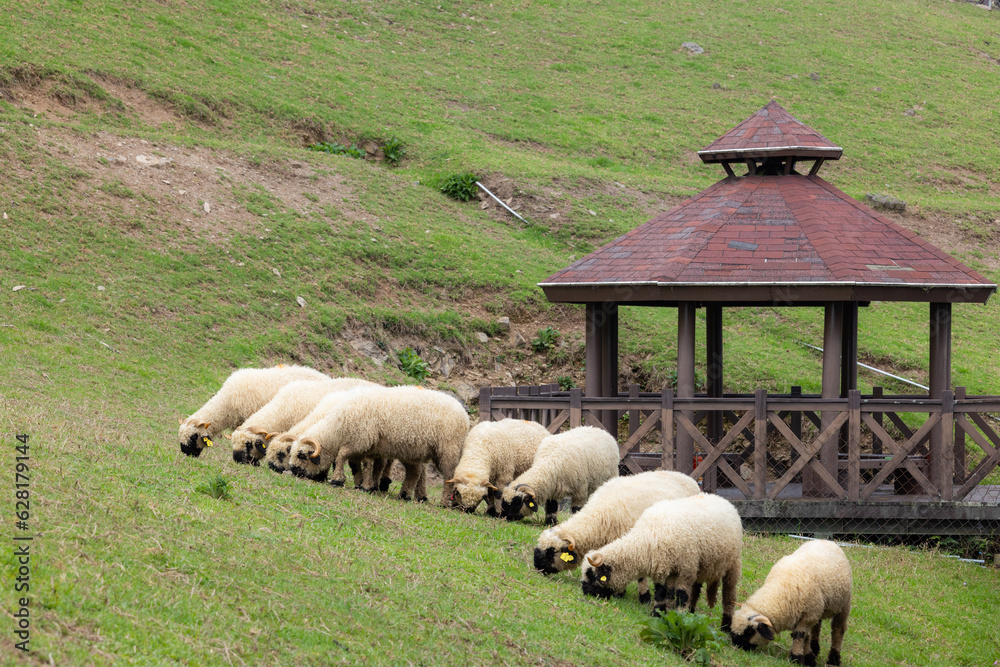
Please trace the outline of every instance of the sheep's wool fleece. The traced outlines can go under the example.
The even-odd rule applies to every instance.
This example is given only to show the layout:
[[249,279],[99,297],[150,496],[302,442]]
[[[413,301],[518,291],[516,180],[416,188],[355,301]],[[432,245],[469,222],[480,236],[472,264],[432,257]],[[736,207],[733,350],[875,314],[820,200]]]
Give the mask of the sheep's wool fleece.
[[851,599],[852,577],[850,565],[842,549],[832,541],[824,540],[805,541],[795,552],[778,560],[768,574],[763,585],[750,596],[734,617],[733,632],[739,632],[746,627],[747,617],[755,612],[767,617],[776,633],[794,628],[801,618],[829,618],[849,608]]
[[331,380],[328,376],[311,368],[293,365],[259,369],[243,369],[236,371],[230,375],[216,394],[201,408],[187,419],[184,423],[210,422],[209,432],[216,434],[226,429],[235,427],[270,401],[282,387],[296,380]]
[[486,482],[507,475],[510,479],[530,468],[540,442],[550,435],[547,429],[537,422],[514,419],[506,419],[494,422],[482,422],[470,429],[464,444],[462,458],[455,472],[456,478],[468,477],[480,482]]
[[[546,530],[539,536],[538,547],[560,549],[572,538],[576,550],[582,553],[599,548],[620,537],[630,530],[644,511],[656,502],[697,495],[700,491],[697,482],[685,474],[672,471],[651,471],[629,476],[612,478],[599,487],[591,496],[581,510],[560,525]],[[564,561],[557,561],[554,565],[558,566]],[[579,561],[572,561],[575,566]]]
[[[698,580],[707,582],[720,580],[733,564],[739,564],[742,546],[742,525],[738,512],[730,502],[716,495],[702,493],[695,496],[658,502],[646,509],[629,532],[599,550],[606,562],[614,564],[611,587],[619,589],[629,582],[640,577],[650,577],[655,581],[664,581],[683,564],[697,563]],[[589,567],[589,563],[583,563],[584,577]]]
[[527,484],[537,495],[536,500],[557,499],[569,496],[582,505],[593,491],[609,479],[618,475],[619,454],[616,439],[601,428],[585,426],[547,437],[539,444],[532,467],[513,481],[503,494],[504,500],[509,502],[517,492],[518,485]]

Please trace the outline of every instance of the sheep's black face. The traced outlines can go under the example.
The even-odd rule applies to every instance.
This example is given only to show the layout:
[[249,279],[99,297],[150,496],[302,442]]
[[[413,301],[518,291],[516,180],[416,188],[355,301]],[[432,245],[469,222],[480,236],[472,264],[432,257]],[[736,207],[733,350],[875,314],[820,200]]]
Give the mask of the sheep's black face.
[[266,456],[266,441],[261,438],[257,438],[255,441],[247,443],[247,450],[248,457],[255,465],[259,465],[259,461]]
[[554,565],[555,561],[555,548],[549,547],[544,550],[536,547],[534,550],[534,567],[540,572],[546,575],[554,574],[558,572]]
[[199,457],[202,450],[202,446],[201,439],[198,433],[192,433],[186,442],[181,442],[180,447],[183,454],[194,457]]
[[285,468],[277,465],[273,461],[268,461],[268,467],[273,471],[277,473],[281,474],[285,472]]
[[734,646],[747,651],[753,651],[757,646],[751,641],[756,634],[756,630],[752,627],[748,626],[740,633],[730,632],[731,639]]
[[586,573],[582,582],[582,590],[584,594],[604,598],[610,598],[616,593],[608,584],[612,571],[611,566],[605,563],[599,566],[589,568]]
[[315,472],[311,473],[300,466],[296,465],[293,465],[289,468],[296,477],[308,479],[318,482],[325,482],[328,476],[329,469],[321,472]]
[[512,498],[511,501],[502,501],[501,506],[501,515],[502,517],[511,521],[518,521],[521,517],[521,511],[523,503],[523,498],[518,495]]
[[233,449],[233,459],[236,463],[240,464],[244,464],[248,462],[247,457],[245,450],[241,449]]

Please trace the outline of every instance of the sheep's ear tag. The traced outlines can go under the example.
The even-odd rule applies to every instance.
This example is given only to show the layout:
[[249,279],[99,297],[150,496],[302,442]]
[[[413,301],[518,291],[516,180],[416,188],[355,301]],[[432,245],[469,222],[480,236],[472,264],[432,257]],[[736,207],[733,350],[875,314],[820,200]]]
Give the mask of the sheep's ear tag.
[[574,560],[574,556],[568,553],[564,553],[560,555],[561,560],[565,562],[571,562]]
[[600,579],[602,582],[606,582],[607,581],[607,577],[605,576],[601,576]]
[[528,507],[530,508],[534,508],[535,506],[535,504],[533,502],[529,501],[528,503]]
[[213,443],[211,439],[207,437],[203,438],[203,439],[207,446],[209,447],[213,446]]

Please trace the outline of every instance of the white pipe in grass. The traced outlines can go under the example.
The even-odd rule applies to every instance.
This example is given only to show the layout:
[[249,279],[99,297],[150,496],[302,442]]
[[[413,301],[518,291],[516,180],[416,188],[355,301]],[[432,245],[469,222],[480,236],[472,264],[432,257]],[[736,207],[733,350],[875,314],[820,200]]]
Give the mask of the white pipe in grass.
[[491,192],[483,185],[480,182],[476,181],[476,185],[480,188],[493,199],[509,212],[520,220],[526,224],[528,224],[527,221]]

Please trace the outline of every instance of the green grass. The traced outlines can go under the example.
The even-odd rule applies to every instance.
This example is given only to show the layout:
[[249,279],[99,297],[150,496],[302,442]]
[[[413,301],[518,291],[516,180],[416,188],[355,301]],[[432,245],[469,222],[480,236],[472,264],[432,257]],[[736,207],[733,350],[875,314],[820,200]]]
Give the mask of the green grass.
[[[497,335],[495,316],[573,318],[576,308],[550,308],[534,284],[579,256],[719,179],[721,171],[700,164],[693,154],[772,98],[845,149],[845,159],[824,167],[824,176],[856,198],[874,190],[898,196],[930,218],[952,220],[964,260],[997,282],[997,270],[995,98],[999,14],[944,1],[795,4],[770,1],[711,7],[672,3],[372,4],[222,0],[187,3],[23,2],[1,15],[0,116],[0,276],[0,433],[32,435],[32,647],[38,660],[69,664],[624,664],[680,661],[639,641],[638,624],[648,613],[633,600],[585,600],[570,575],[544,579],[530,570],[530,552],[540,525],[515,525],[333,489],[234,465],[222,445],[195,461],[179,454],[174,429],[238,366],[294,361],[395,383],[406,379],[395,367],[374,368],[338,337],[359,329],[388,347],[443,345],[491,373],[499,361],[473,334]],[[846,665],[984,665],[1000,656],[994,573],[926,551],[849,549],[855,573],[855,608],[844,649]],[[822,345],[822,315],[817,309],[726,311],[727,391],[818,389],[820,358],[795,340]],[[927,372],[927,306],[875,303],[861,312],[861,355],[919,382]],[[1000,394],[996,299],[989,304],[955,306],[954,382],[976,393]],[[173,189],[125,180],[126,168],[110,159],[118,142],[142,139],[145,153],[226,156],[234,167],[199,171],[197,181],[216,194],[208,215],[200,189],[181,199],[171,167],[155,173]],[[669,376],[677,316],[670,310],[623,308],[622,348],[654,387]],[[509,180],[532,206],[527,227],[449,199],[433,187],[444,176],[468,171]],[[796,546],[788,539],[747,537],[741,599],[760,583],[773,561]],[[382,144],[404,141],[407,155],[398,166],[307,151],[308,143]],[[721,665],[777,665],[787,658],[788,636],[763,656],[724,649]],[[0,587],[8,601],[15,564],[8,548],[0,559]],[[196,490],[221,474],[231,499],[219,500]],[[75,144],[106,145],[99,158],[73,159]],[[582,333],[558,323],[571,355]],[[681,41],[698,41],[707,53],[693,58],[679,49]],[[862,372],[861,386],[905,387]],[[4,633],[3,663],[15,661],[10,632]],[[296,177],[289,163],[303,164],[310,176]]]

